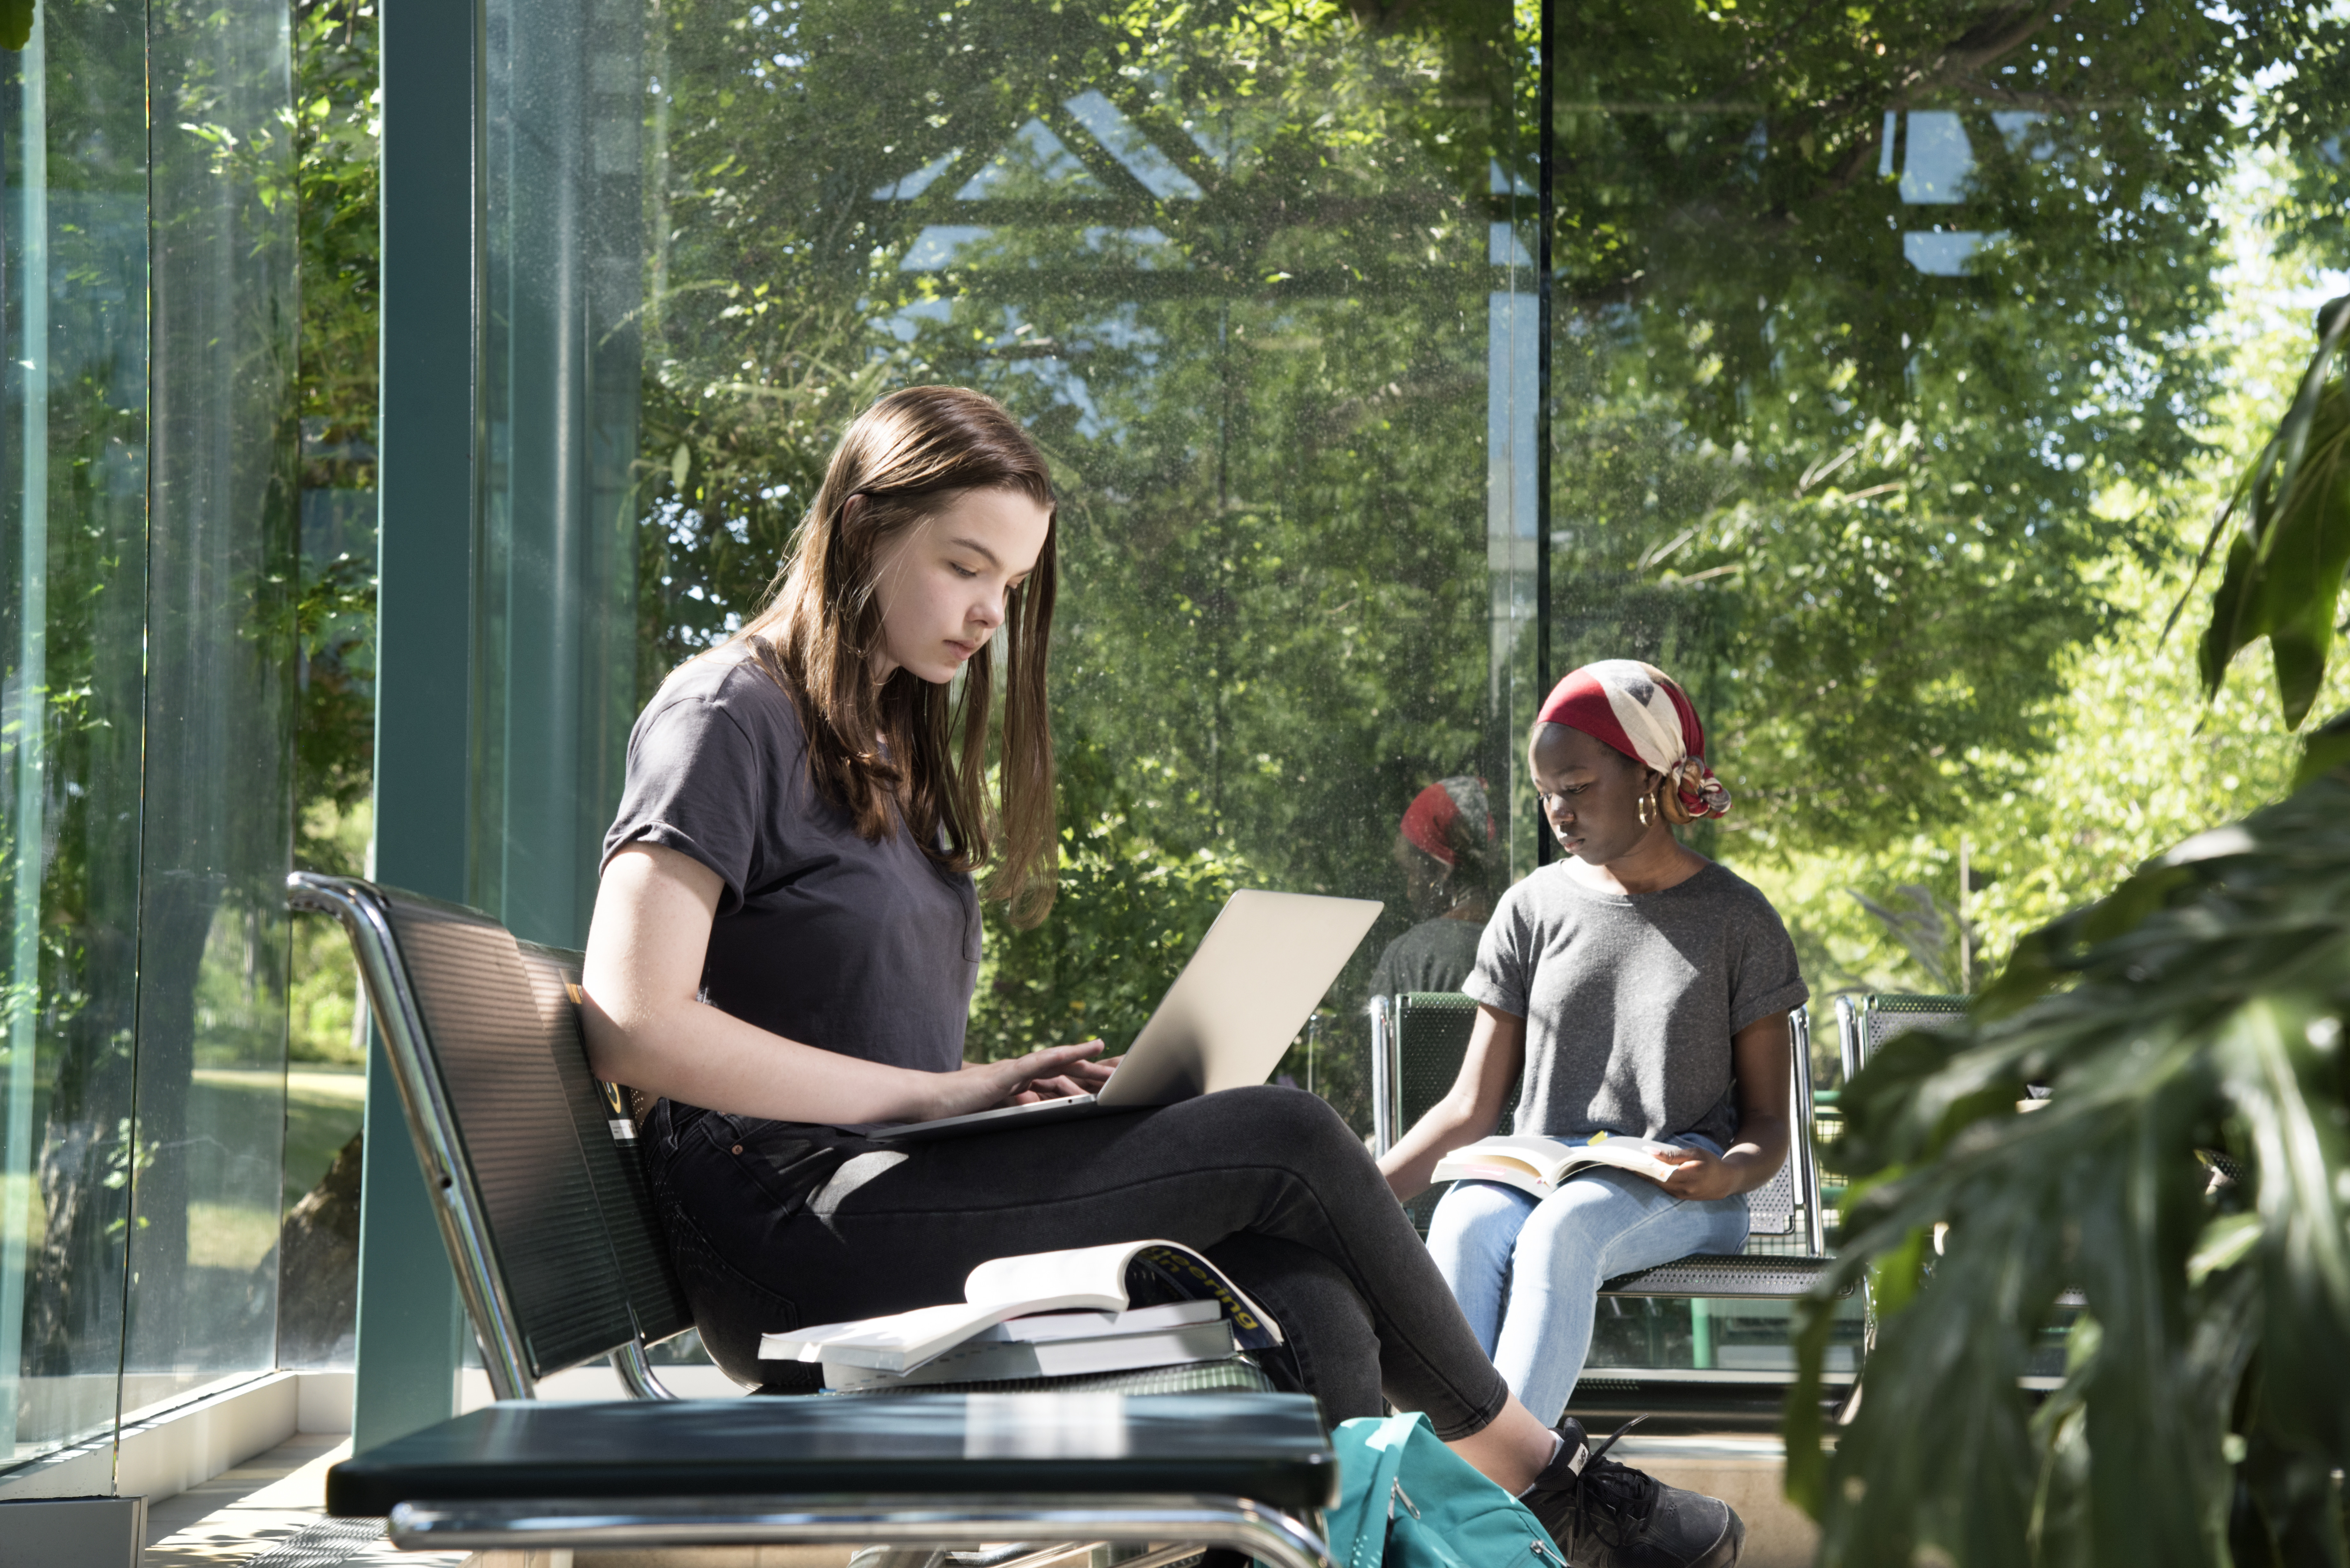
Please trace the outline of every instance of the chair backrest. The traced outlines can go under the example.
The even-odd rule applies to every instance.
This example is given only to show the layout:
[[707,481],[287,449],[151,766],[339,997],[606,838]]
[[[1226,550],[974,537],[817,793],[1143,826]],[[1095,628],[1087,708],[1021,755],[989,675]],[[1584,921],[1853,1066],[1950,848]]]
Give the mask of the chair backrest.
[[1808,1008],[1796,1008],[1791,1012],[1790,1152],[1787,1159],[1766,1185],[1749,1193],[1750,1235],[1744,1250],[1748,1255],[1824,1256],[1825,1244],[1817,1161],[1813,1138],[1814,1106],[1810,1068],[1810,1034]]
[[296,873],[288,881],[290,904],[336,916],[349,933],[491,1384],[500,1397],[528,1397],[538,1377],[646,1339],[660,1339],[691,1323],[669,1264],[641,1174],[614,1136],[613,1116],[588,1066],[577,1012],[577,955],[521,945],[501,924],[480,912],[354,879]]
[[[1381,1154],[1449,1092],[1457,1079],[1477,1017],[1476,1002],[1461,992],[1408,992],[1372,1000],[1375,1075],[1375,1106],[1376,1136]],[[1513,1086],[1503,1112],[1504,1128],[1518,1096]]]
[[1845,1079],[1848,1082],[1887,1040],[1905,1032],[1920,1028],[1936,1029],[1964,1017],[1973,998],[1964,995],[1892,993],[1865,993],[1837,997],[1838,1041]]
[[597,1194],[608,1238],[616,1255],[639,1342],[650,1346],[694,1326],[692,1311],[677,1277],[659,1218],[626,1090],[596,1079],[588,1060],[579,1015],[582,954],[517,941],[539,1007],[568,1111]]
[[[1460,993],[1416,992],[1373,1000],[1374,1113],[1381,1154],[1449,1091],[1458,1077],[1477,1013],[1474,1000]],[[1791,1149],[1789,1158],[1768,1183],[1750,1193],[1750,1254],[1821,1256],[1826,1248],[1817,1166],[1812,1137],[1814,1107],[1809,1069],[1808,1011],[1797,1008],[1791,1016]],[[1424,1234],[1433,1200],[1416,1199],[1411,1214]],[[1502,1127],[1506,1130],[1523,1086],[1523,1078],[1506,1101]]]

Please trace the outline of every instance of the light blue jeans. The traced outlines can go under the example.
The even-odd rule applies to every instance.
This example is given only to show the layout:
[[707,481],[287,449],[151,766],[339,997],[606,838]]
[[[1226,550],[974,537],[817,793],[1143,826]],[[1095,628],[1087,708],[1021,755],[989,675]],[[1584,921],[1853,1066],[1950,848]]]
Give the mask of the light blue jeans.
[[[1438,1203],[1427,1239],[1430,1251],[1482,1345],[1519,1400],[1547,1425],[1557,1424],[1582,1370],[1592,1335],[1598,1287],[1607,1279],[1696,1253],[1732,1254],[1743,1247],[1750,1220],[1744,1197],[1699,1201],[1670,1198],[1659,1184],[1631,1173],[1602,1168],[1578,1172],[1544,1200],[1503,1184],[1475,1180],[1457,1181]],[[1671,1141],[1719,1155],[1721,1149],[1702,1136],[1685,1135]]]

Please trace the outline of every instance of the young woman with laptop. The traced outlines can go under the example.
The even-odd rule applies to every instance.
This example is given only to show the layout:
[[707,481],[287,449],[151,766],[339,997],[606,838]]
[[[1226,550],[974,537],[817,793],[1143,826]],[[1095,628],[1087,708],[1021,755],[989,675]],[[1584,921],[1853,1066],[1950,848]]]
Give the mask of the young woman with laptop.
[[[881,1124],[931,1121],[1032,1098],[1092,1091],[1109,1076],[1096,1040],[985,1064],[962,1061],[965,1019],[981,953],[979,869],[1018,923],[1042,919],[1053,900],[1055,822],[1045,662],[1056,588],[1054,493],[1042,453],[1000,405],[970,390],[925,386],[884,397],[844,434],[768,607],[730,640],[673,671],[636,723],[589,940],[585,984],[588,1044],[598,1075],[657,1099],[640,1131],[682,1279],[712,1356],[739,1380],[774,1381],[796,1368],[756,1359],[761,1334],[956,1302],[972,1268],[990,1258],[1159,1237],[1196,1248],[1264,1305],[1287,1336],[1268,1372],[1318,1395],[1329,1420],[1381,1413],[1383,1397],[1424,1412],[1457,1453],[1533,1506],[1556,1535],[1617,1540],[1624,1563],[1728,1564],[1743,1533],[1729,1510],[1588,1454],[1578,1428],[1555,1433],[1513,1397],[1361,1144],[1324,1101],[1291,1088],[1246,1086],[1149,1109],[898,1146],[869,1135]],[[1006,661],[996,798],[984,797],[997,647]]]
[[1529,760],[1548,823],[1568,858],[1529,876],[1503,897],[1463,989],[1481,1007],[1456,1086],[1386,1155],[1381,1166],[1399,1199],[1425,1191],[1440,1159],[1492,1132],[1511,1087],[1522,1084],[1515,1133],[1578,1144],[1609,1137],[1656,1141],[1669,1180],[1607,1168],[1579,1170],[1541,1198],[1499,1180],[1457,1180],[1432,1215],[1428,1244],[1479,1337],[1519,1398],[1540,1418],[1555,1419],[1576,1385],[1592,1336],[1596,1293],[1604,1280],[1699,1252],[1734,1253],[1748,1236],[1746,1193],[1767,1183],[1789,1155],[1790,1012],[1809,997],[1790,938],[1766,897],[1746,881],[1675,839],[1673,826],[1725,814],[1731,801],[1705,762],[1703,732],[1687,695],[1661,670],[1632,660],[1605,660],[1571,672],[1546,699],[1530,734]]

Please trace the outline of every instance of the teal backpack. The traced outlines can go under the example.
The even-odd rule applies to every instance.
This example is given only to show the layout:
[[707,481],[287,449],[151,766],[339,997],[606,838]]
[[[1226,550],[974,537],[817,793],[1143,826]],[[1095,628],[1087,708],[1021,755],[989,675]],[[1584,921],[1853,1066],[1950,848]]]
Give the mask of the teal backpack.
[[1333,1568],[1568,1568],[1565,1561],[1532,1511],[1451,1451],[1430,1428],[1423,1413],[1346,1420],[1332,1435],[1341,1480],[1341,1498],[1326,1514]]

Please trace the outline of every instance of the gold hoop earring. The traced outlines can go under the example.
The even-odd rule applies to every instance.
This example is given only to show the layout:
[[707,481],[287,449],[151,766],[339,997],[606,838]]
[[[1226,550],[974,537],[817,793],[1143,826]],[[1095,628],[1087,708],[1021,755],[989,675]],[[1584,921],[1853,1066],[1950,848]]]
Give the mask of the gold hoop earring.
[[1638,813],[1639,821],[1644,827],[1652,825],[1654,820],[1654,798],[1648,792],[1643,792],[1638,800]]

